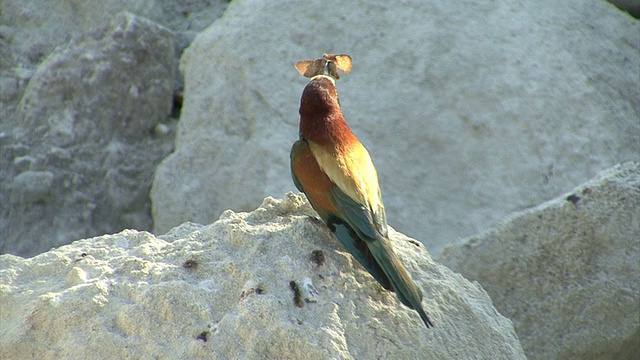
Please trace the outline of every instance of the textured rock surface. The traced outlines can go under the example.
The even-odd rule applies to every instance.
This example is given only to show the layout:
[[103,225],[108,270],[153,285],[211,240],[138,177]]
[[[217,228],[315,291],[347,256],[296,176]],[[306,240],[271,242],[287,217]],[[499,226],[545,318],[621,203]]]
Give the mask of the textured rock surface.
[[151,22],[126,13],[115,16],[106,30],[76,40],[67,47],[60,48],[44,60],[27,85],[17,115],[19,127],[14,128],[12,140],[3,147],[3,178],[14,178],[3,185],[2,217],[7,220],[0,237],[0,251],[23,255],[31,255],[74,240],[129,228],[151,229],[152,224],[148,194],[155,165],[172,150],[171,139],[153,132],[157,125],[170,115],[177,59],[174,52],[172,33]]
[[[153,171],[160,160],[172,149],[174,120],[168,119],[172,93],[182,85],[177,70],[177,57],[197,33],[220,16],[226,7],[224,0],[107,0],[89,4],[71,0],[37,0],[21,1],[0,1],[0,253],[31,255],[73,240],[126,228],[151,229],[150,200],[148,195]],[[157,24],[117,14],[123,10],[153,20]]]
[[640,163],[622,164],[604,172],[565,196],[521,213],[514,214],[485,233],[466,239],[459,244],[446,246],[439,260],[466,277],[480,282],[490,295],[499,311],[512,320],[529,359],[636,359],[640,351],[640,224]]
[[333,1],[272,3],[259,0],[232,1],[223,17],[197,36],[180,61],[185,77],[185,100],[174,152],[158,167],[152,190],[154,228],[159,234],[187,220],[209,224],[225,209],[248,210],[267,195],[278,196],[294,188],[289,176],[288,152],[297,135],[298,101],[306,80],[292,66],[296,60],[320,56],[324,52],[349,53],[354,59],[353,71],[338,82],[345,117],[370,152],[378,168],[389,222],[398,229],[424,242],[435,255],[449,241],[476,233],[495,220],[517,210],[526,209],[561,194],[616,163],[640,159],[638,85],[640,23],[603,1],[524,1],[517,4],[497,2],[454,5],[451,1],[415,1],[343,2]]
[[[209,226],[185,224],[158,238],[148,233],[129,230],[113,235],[78,241],[26,260],[12,255],[0,255],[0,324],[0,346],[9,358],[28,356],[40,359],[65,358],[223,358],[246,359],[269,358],[290,359],[459,358],[525,359],[510,321],[495,311],[484,289],[432,261],[422,245],[392,230],[393,244],[425,294],[425,306],[437,327],[426,329],[416,313],[403,307],[392,293],[386,291],[347,253],[342,252],[332,234],[309,215],[314,214],[303,196],[288,194],[284,200],[266,199],[261,207],[250,213],[225,212],[221,219]],[[295,304],[291,281],[301,290],[300,307]],[[324,255],[324,262],[312,261],[310,255],[319,249]],[[316,292],[307,291],[304,283],[313,283]]]

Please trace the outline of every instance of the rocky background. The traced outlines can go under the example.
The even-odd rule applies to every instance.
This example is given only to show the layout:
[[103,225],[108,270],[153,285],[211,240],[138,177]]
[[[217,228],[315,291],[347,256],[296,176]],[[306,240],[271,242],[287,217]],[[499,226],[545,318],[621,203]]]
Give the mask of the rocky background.
[[153,226],[149,193],[155,168],[173,149],[175,126],[179,112],[174,103],[182,85],[182,79],[177,70],[179,56],[196,34],[210,24],[224,12],[227,2],[205,1],[110,1],[86,3],[71,1],[0,1],[0,102],[2,109],[0,121],[0,252],[31,256],[74,240],[129,228],[151,230]]
[[[59,318],[55,293],[101,320],[114,321],[117,332],[143,351],[163,353],[146,346],[166,342],[138,324],[168,329],[189,299],[172,297],[201,284],[175,269],[186,255],[166,243],[187,244],[205,230],[183,226],[160,239],[160,235],[188,221],[211,225],[226,210],[253,211],[268,196],[282,197],[294,188],[289,176],[288,151],[297,134],[299,96],[307,80],[292,68],[296,60],[319,57],[323,52],[348,53],[355,59],[352,72],[337,82],[346,119],[369,150],[377,166],[390,225],[423,243],[428,251],[453,270],[482,285],[494,301],[495,310],[477,290],[467,289],[452,298],[437,298],[446,289],[469,288],[460,278],[451,283],[447,268],[432,267],[428,255],[417,255],[414,270],[425,289],[442,280],[447,286],[428,290],[436,313],[449,325],[461,322],[460,328],[444,330],[448,337],[471,338],[467,315],[499,330],[475,341],[493,354],[493,345],[513,336],[508,317],[519,338],[501,353],[538,359],[624,359],[640,352],[640,299],[638,286],[640,182],[640,22],[636,2],[588,0],[453,4],[447,1],[318,2],[114,0],[88,4],[73,1],[3,0],[0,9],[0,253],[29,257],[73,241],[128,229],[139,230],[83,241],[27,260],[4,254],[0,259],[0,323],[17,325],[0,328],[0,343],[21,355],[24,335],[32,337],[32,344],[68,344],[42,357],[56,358],[79,346],[72,339],[95,323],[68,329],[67,318],[79,319],[73,311]],[[198,300],[199,323],[183,329],[191,340],[214,328],[227,313],[236,325],[256,321],[250,311],[226,298],[224,309],[207,310],[208,293]],[[333,344],[345,358],[370,354],[350,339],[373,336],[337,326],[331,336],[321,333],[314,341]],[[401,331],[412,314],[388,308],[391,321],[382,335],[395,345],[410,341],[389,334]],[[442,358],[467,354],[438,352],[425,342],[414,353],[399,345],[400,352],[386,355],[413,357],[434,351]],[[360,278],[354,291],[367,286],[366,294],[334,294],[326,299],[362,297],[371,306],[369,282]],[[335,316],[333,324],[371,317],[344,311]],[[130,313],[100,305],[103,299],[132,304]],[[263,268],[248,266],[232,284],[242,284]],[[161,319],[151,309],[132,322],[136,310],[152,308],[166,302]],[[84,267],[72,264],[92,253],[101,254]],[[212,244],[203,261],[225,255]],[[300,261],[283,267],[293,274],[303,271]],[[130,290],[105,288],[105,283],[126,283]],[[53,325],[60,329],[55,339],[52,332],[30,332]],[[351,263],[337,266],[348,274],[359,269]],[[431,340],[452,350],[441,333]],[[306,230],[296,235],[323,244]],[[225,239],[224,232],[207,234],[205,239]],[[285,287],[273,301],[282,301],[291,290]],[[128,278],[124,272],[142,271],[141,278]],[[177,355],[200,356],[192,347]],[[51,273],[50,283],[42,288],[40,278]],[[275,350],[300,348],[295,341]],[[312,326],[323,327],[321,311]],[[470,311],[449,318],[458,307]],[[233,228],[229,213],[220,221]],[[151,268],[158,270],[149,279],[142,276]],[[268,221],[289,221],[271,214]],[[191,285],[170,283],[176,277]],[[174,250],[155,254],[154,247]],[[136,243],[122,250],[122,241]],[[39,290],[19,296],[25,288]],[[110,326],[94,336],[114,331]]]
[[[514,211],[523,210],[559,195],[614,164],[640,159],[638,70],[640,45],[638,20],[603,1],[525,2],[516,7],[506,4],[452,6],[449,2],[372,2],[336,6],[336,14],[321,16],[331,4],[251,1],[204,1],[107,1],[89,6],[72,1],[3,1],[0,5],[0,76],[2,113],[0,135],[0,252],[29,256],[77,239],[133,228],[161,234],[185,221],[212,223],[226,208],[244,212],[255,208],[265,196],[279,196],[294,189],[288,174],[288,149],[297,136],[298,99],[306,81],[292,68],[294,61],[320,56],[324,52],[347,52],[355,59],[352,73],[340,80],[339,88],[346,118],[370,151],[378,168],[390,224],[425,243],[435,255],[449,242],[485,230],[489,224]],[[633,4],[618,4],[633,13]]]
[[339,80],[338,89],[346,119],[369,150],[377,166],[389,224],[424,243],[435,255],[450,241],[475,234],[509,213],[530,208],[569,190],[617,163],[640,159],[640,117],[638,68],[640,64],[640,22],[606,2],[577,0],[561,2],[475,3],[453,8],[450,2],[401,1],[336,3],[336,15],[320,16],[332,8],[331,3],[243,1],[233,2],[219,20],[198,35],[181,57],[180,68],[185,77],[185,101],[178,128],[175,151],[157,167],[151,191],[154,232],[161,234],[186,221],[210,224],[224,209],[250,210],[265,197],[295,189],[289,177],[289,149],[297,134],[299,97],[308,80],[293,70],[291,60],[309,58],[326,51],[347,52],[355,59],[351,73]]
[[640,199],[640,163],[636,162],[616,166],[600,173],[595,177],[561,197],[522,212],[511,214],[481,234],[447,246],[438,260],[469,279],[478,281],[489,294],[499,312],[511,319],[528,357],[534,359],[635,359],[640,352],[640,281]]

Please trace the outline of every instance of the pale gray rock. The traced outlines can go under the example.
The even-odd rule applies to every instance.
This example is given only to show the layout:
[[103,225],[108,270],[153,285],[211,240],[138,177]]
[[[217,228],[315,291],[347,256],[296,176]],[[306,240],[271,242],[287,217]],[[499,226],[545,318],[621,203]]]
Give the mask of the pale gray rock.
[[[95,2],[80,2],[73,0],[0,1],[0,138],[0,253],[8,252],[28,256],[76,239],[127,228],[151,229],[149,189],[153,170],[160,159],[172,149],[176,119],[179,115],[179,106],[173,109],[171,119],[166,112],[172,101],[162,89],[162,94],[149,94],[148,90],[166,86],[166,78],[158,85],[157,68],[152,62],[140,61],[146,50],[150,56],[160,56],[156,63],[165,62],[164,76],[171,76],[171,92],[177,92],[182,86],[181,76],[174,70],[176,59],[166,62],[167,56],[178,57],[194,36],[220,16],[226,7],[226,0],[110,0]],[[26,171],[48,171],[54,175],[51,195],[55,198],[67,198],[66,203],[44,198],[34,204],[14,203],[20,197],[13,193],[15,186],[21,187],[25,178],[14,183],[15,176]],[[138,39],[118,39],[113,30],[113,22],[121,10],[152,20],[155,24],[124,32]],[[158,45],[147,31],[160,32],[160,36],[173,43],[171,47],[150,48]],[[24,113],[17,114],[20,104],[29,101],[32,122],[24,123]],[[98,132],[105,138],[116,136],[108,151],[95,138]],[[113,132],[113,114],[122,114],[120,128]],[[32,77],[41,86],[39,94],[33,98]],[[43,124],[53,129],[46,138],[40,138]],[[104,209],[122,211],[120,218],[104,213]],[[49,90],[42,88],[42,80],[53,81]],[[31,89],[27,100],[24,93],[29,85]],[[106,182],[102,178],[106,170],[110,172]],[[42,218],[42,224],[34,224],[34,218]],[[130,106],[137,98],[141,106]],[[43,71],[58,72],[54,74],[42,75]],[[151,65],[151,70],[135,67]],[[138,83],[132,87],[127,77]],[[95,45],[103,46],[108,51],[97,49]],[[108,70],[99,66],[117,66]],[[112,152],[106,160],[104,152]],[[152,133],[147,131],[155,123]],[[77,123],[69,125],[70,118]],[[85,85],[72,88],[81,82]]]
[[[120,12],[127,12],[149,19],[170,29],[174,34],[176,55],[180,54],[197,32],[207,27],[225,11],[227,1],[223,0],[108,0],[97,2],[79,2],[72,0],[33,0],[25,1],[9,0],[0,2],[0,85],[0,101],[5,111],[1,125],[9,123],[15,126],[10,115],[14,112],[25,88],[37,66],[57,47],[101,29],[108,27],[114,16]],[[177,82],[182,81],[176,76]]]
[[[185,224],[160,237],[132,230],[74,242],[29,259],[6,255],[0,256],[0,324],[0,347],[7,358],[20,358],[27,354],[34,358],[89,358],[112,359],[134,358],[209,359],[423,359],[525,359],[510,321],[499,314],[482,288],[432,260],[423,246],[399,233],[390,231],[393,245],[425,295],[424,304],[436,327],[428,330],[415,312],[403,306],[392,293],[385,290],[343,249],[327,228],[318,221],[303,195],[287,194],[284,200],[267,199],[252,213],[225,212],[219,220],[208,226]],[[316,289],[306,302],[303,295],[296,301],[291,281],[299,288]],[[319,265],[310,259],[311,252],[323,251],[325,262]]]
[[177,60],[175,55],[173,34],[152,22],[128,13],[116,15],[107,29],[75,40],[67,46],[59,48],[40,65],[26,87],[17,115],[20,130],[13,133],[14,138],[2,147],[3,178],[13,179],[6,185],[0,185],[6,201],[2,201],[0,215],[8,221],[0,230],[0,252],[30,256],[76,239],[119,231],[127,227],[150,230],[152,225],[148,195],[155,166],[172,150],[171,138],[151,135],[158,123],[168,118],[171,111]]
[[640,351],[640,244],[640,163],[631,162],[604,171],[593,179],[561,197],[526,211],[513,214],[484,233],[445,247],[440,260],[455,271],[470,279],[478,281],[489,293],[498,311],[511,319],[529,359],[587,360],[592,359],[636,359]]
[[209,25],[223,13],[228,1],[222,0],[109,0],[92,3],[79,2],[70,0],[49,1],[45,0],[36,0],[22,1],[10,0],[0,3],[0,18],[3,32],[13,54],[18,57],[26,56],[31,62],[36,63],[53,51],[55,47],[85,34],[92,29],[108,26],[115,14],[126,11],[164,25],[178,34],[200,31]]
[[357,2],[330,1],[274,3],[255,0],[232,1],[223,17],[198,36],[182,56],[180,67],[185,76],[185,100],[176,141],[176,150],[157,168],[151,193],[155,231],[161,233],[185,221],[210,223],[226,209],[250,210],[266,195],[277,195],[295,189],[289,175],[289,148],[297,137],[299,97],[308,80],[294,71],[294,61],[319,57],[323,52],[348,53],[354,57],[353,70],[337,82],[345,118],[371,153],[377,166],[390,225],[422,241],[436,255],[447,242],[477,233],[496,220],[512,212],[529,208],[563,193],[616,163],[640,159],[638,67],[640,63],[640,23],[605,2],[595,0],[495,2],[456,5],[449,1],[379,1]]

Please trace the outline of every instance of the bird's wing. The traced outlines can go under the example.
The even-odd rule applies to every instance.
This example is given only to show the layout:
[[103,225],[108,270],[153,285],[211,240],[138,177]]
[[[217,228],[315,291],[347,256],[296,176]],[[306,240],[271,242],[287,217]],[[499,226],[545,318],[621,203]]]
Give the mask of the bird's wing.
[[362,240],[368,241],[372,241],[377,238],[379,233],[376,226],[374,224],[373,213],[364,205],[356,201],[342,191],[338,186],[334,186],[330,190],[329,196],[331,201],[341,216],[355,231]]
[[[302,139],[295,142],[291,150],[291,172],[295,186],[306,195],[313,207],[348,252],[352,254],[381,285],[389,290],[393,289],[388,278],[378,264],[365,243],[358,235],[359,230],[355,230],[352,225],[345,220],[342,215],[334,205],[332,198],[345,196],[338,187],[320,168],[310,149],[307,141]],[[372,232],[371,227],[368,233]]]
[[[384,237],[388,236],[386,217],[378,182],[377,172],[366,148],[356,140],[341,153],[335,153],[310,141],[309,147],[320,168],[338,188],[341,192],[335,192],[335,204],[345,203],[344,211],[355,212],[353,218],[354,223],[350,225],[356,227],[370,238],[375,237],[374,230]],[[340,198],[343,194],[348,198]]]
[[[384,286],[395,291],[400,301],[405,305],[417,311],[427,327],[433,326],[421,305],[423,296],[421,291],[413,281],[392,247],[389,239],[378,232],[370,211],[366,208],[341,191],[338,187],[334,186],[331,190],[330,196],[339,213],[356,234],[351,234],[353,239],[354,235],[367,247],[366,251],[360,251],[374,258],[369,261],[374,264],[376,269],[380,269],[385,276],[380,276],[385,282],[378,281]],[[385,284],[391,285],[389,288]]]

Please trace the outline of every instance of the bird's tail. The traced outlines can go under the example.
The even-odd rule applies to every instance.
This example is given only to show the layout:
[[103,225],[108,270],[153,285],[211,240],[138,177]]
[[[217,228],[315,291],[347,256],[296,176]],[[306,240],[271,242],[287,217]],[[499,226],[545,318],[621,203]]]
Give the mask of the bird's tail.
[[400,301],[408,307],[417,311],[427,328],[434,326],[424,310],[421,303],[423,296],[421,291],[413,281],[408,273],[391,247],[389,240],[381,236],[374,241],[366,242],[371,253],[389,279]]

